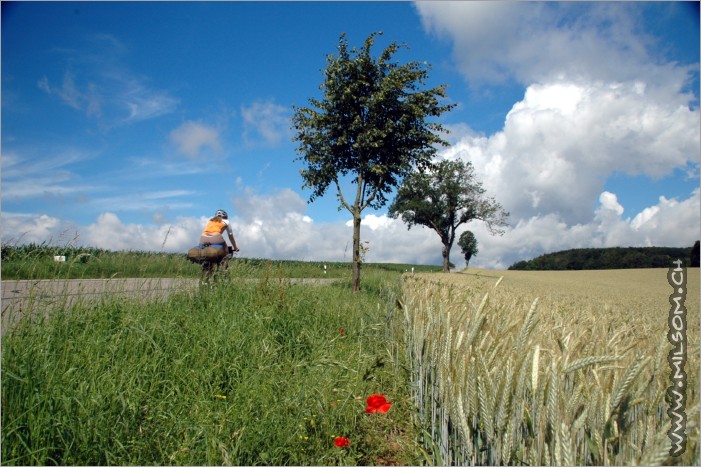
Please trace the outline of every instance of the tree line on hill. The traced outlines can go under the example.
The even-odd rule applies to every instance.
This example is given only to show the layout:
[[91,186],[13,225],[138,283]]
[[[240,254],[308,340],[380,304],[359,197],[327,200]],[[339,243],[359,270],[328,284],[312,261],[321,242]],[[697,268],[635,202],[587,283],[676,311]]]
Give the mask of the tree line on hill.
[[675,259],[683,259],[688,267],[699,267],[699,241],[696,241],[693,247],[624,247],[571,249],[542,255],[530,260],[516,262],[507,269],[512,270],[572,270],[650,268],[665,268],[670,266]]

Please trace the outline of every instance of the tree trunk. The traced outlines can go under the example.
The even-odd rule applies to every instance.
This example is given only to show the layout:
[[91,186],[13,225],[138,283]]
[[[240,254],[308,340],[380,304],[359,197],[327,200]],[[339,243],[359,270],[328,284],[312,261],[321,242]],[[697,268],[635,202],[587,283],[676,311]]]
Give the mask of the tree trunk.
[[360,271],[361,267],[360,246],[360,232],[361,218],[360,213],[354,213],[353,226],[353,253],[352,276],[352,282],[353,292],[358,292],[360,289]]
[[443,246],[442,252],[443,260],[443,272],[450,272],[449,262],[449,258],[450,246],[444,243]]
[[442,253],[443,259],[443,272],[450,272],[450,265],[449,256],[455,237],[455,233],[457,226],[451,225],[450,229],[446,232],[440,234],[443,245]]

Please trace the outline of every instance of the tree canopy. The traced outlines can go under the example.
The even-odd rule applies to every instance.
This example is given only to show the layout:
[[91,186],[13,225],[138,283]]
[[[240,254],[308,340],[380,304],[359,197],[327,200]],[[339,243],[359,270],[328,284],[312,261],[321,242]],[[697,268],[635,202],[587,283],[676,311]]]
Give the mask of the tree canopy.
[[689,262],[690,267],[699,267],[700,263],[700,242],[698,239],[694,244],[692,248],[690,260],[690,264]]
[[[401,46],[395,42],[390,43],[376,58],[371,55],[372,47],[379,33],[373,33],[366,39],[363,48],[350,50],[345,34],[340,37],[337,55],[328,55],[322,88],[323,99],[309,99],[310,107],[295,107],[292,119],[298,156],[296,160],[303,162],[304,167],[300,172],[304,182],[303,187],[311,189],[310,203],[324,195],[329,187],[333,185],[340,203],[339,209],[345,208],[352,214],[354,222],[353,245],[353,289],[358,290],[360,286],[360,232],[361,212],[368,207],[376,209],[387,203],[387,195],[414,169],[422,170],[429,166],[438,145],[448,145],[438,134],[445,131],[440,124],[427,120],[449,110],[454,106],[441,104],[440,100],[445,97],[445,86],[424,89],[428,75],[428,67],[424,63],[414,62],[400,64],[392,59]],[[342,181],[348,176],[355,188],[344,194],[342,190]]]
[[449,255],[459,226],[473,220],[480,220],[485,222],[491,234],[502,235],[509,215],[495,199],[486,197],[486,191],[476,177],[471,162],[443,160],[426,172],[415,172],[405,178],[398,190],[396,198],[389,208],[389,213],[395,218],[400,216],[410,229],[414,225],[421,225],[432,229],[438,234],[443,245],[442,251],[444,271],[449,272]]
[[467,267],[471,258],[478,253],[477,241],[474,235],[471,231],[464,231],[460,236],[458,240],[458,244],[465,259]]
[[610,247],[608,248],[583,248],[566,250],[544,254],[529,260],[519,261],[508,267],[512,270],[587,270],[610,269],[655,268],[668,268],[675,259],[681,258],[685,260],[691,256],[693,247]]

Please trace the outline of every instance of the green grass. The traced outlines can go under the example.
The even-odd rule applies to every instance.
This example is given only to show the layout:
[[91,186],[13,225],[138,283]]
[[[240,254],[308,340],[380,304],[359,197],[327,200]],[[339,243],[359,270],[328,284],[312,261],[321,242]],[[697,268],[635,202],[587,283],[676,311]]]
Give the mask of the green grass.
[[[414,411],[406,384],[407,374],[402,358],[401,316],[394,313],[400,266],[396,272],[378,267],[364,269],[362,292],[353,295],[348,279],[332,285],[308,287],[284,284],[274,279],[290,272],[319,267],[239,259],[228,281],[190,295],[184,293],[146,304],[116,298],[71,310],[55,310],[39,323],[19,325],[2,338],[2,464],[135,465],[294,465],[417,464],[422,462],[412,420]],[[372,393],[383,393],[394,404],[388,414],[364,414],[364,399]],[[336,435],[351,438],[350,448],[335,448],[332,441]],[[234,279],[242,274],[262,279],[249,285]],[[339,277],[350,275],[339,267]]]
[[[26,245],[20,246],[2,245],[2,280],[15,280],[113,278],[152,278],[197,277],[200,270],[198,265],[187,260],[186,254],[127,251],[115,252],[93,248],[55,247],[43,245]],[[241,276],[258,278],[282,275],[289,278],[340,278],[351,277],[351,262],[294,261],[288,260],[271,260],[256,258],[236,258],[232,261],[239,265],[238,271]],[[442,269],[438,266],[418,266],[406,264],[379,264],[369,263],[363,265],[363,271],[373,271],[404,272],[415,268],[415,272],[437,272]],[[54,256],[66,256],[66,262],[54,262]]]
[[[63,248],[38,245],[26,245],[19,247],[3,245],[2,254],[2,279],[26,279],[30,280],[47,279],[124,278],[177,277],[195,277],[200,269],[196,264],[189,262],[184,254],[178,254],[126,251],[114,252],[92,248]],[[65,256],[65,262],[54,262],[54,256]]]

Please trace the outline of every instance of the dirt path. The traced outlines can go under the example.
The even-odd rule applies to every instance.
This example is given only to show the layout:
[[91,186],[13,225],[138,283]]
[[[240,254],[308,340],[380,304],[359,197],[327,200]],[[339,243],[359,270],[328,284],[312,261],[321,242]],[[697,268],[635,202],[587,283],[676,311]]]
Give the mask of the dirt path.
[[[88,301],[117,296],[147,300],[163,299],[175,291],[195,291],[198,286],[198,279],[172,278],[131,278],[129,279],[84,279],[62,280],[10,280],[1,282],[2,296],[2,335],[9,325],[26,316],[30,316],[37,312],[47,312],[59,306],[71,306]],[[313,285],[328,284],[338,279],[323,279],[301,278],[299,279],[286,279],[290,284]],[[248,282],[257,283],[259,279],[243,279]]]

